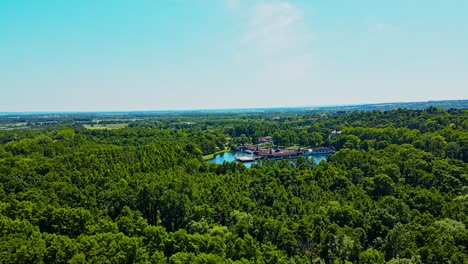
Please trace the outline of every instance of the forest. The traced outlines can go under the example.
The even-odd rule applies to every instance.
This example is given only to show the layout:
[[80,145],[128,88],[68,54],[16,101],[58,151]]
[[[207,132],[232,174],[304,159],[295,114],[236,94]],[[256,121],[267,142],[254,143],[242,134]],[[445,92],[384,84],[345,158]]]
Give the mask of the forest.
[[[0,263],[319,263],[468,263],[468,109],[446,109],[428,107],[424,109],[403,109],[335,112],[295,111],[228,113],[147,114],[119,120],[82,114],[15,119],[21,126],[6,125],[0,132]],[[318,164],[302,157],[293,160],[262,161],[248,169],[241,163],[214,164],[206,162],[202,157],[246,143],[256,144],[259,137],[270,135],[275,144],[283,146],[333,146],[337,152]],[[100,123],[126,123],[117,129],[93,128],[96,117]],[[12,123],[11,119],[2,118],[0,124]]]

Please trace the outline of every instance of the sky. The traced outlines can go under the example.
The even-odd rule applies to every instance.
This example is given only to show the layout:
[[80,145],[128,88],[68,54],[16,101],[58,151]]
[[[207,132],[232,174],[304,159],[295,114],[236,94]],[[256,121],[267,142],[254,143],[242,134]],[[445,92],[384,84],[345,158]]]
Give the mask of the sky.
[[2,0],[0,6],[0,111],[110,111],[198,109],[307,106],[458,99],[468,99],[468,1],[464,0],[339,0],[280,0],[264,1],[242,0],[47,0]]

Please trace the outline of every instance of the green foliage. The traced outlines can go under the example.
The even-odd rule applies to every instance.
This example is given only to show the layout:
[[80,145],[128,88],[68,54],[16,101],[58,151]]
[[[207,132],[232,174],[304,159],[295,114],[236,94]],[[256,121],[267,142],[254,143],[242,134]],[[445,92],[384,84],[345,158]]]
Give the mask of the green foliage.
[[367,249],[367,250],[361,253],[360,253],[359,257],[360,261],[359,263],[366,264],[383,264],[385,263],[384,256],[381,252],[375,249]]
[[[328,114],[326,118],[312,112],[232,114],[143,116],[125,128],[110,130],[88,130],[69,121],[42,129],[0,130],[0,258],[2,263],[386,263],[466,263],[468,258],[468,126],[466,109],[445,111],[435,108],[423,110],[359,111],[346,114]],[[264,161],[249,169],[239,163],[212,164],[203,161],[202,156],[243,143],[251,143],[269,134],[277,145],[312,147],[324,145],[336,147],[337,152],[329,157],[327,162],[315,164],[302,157],[292,161]],[[342,130],[339,134],[330,135],[331,130]],[[76,121],[89,119],[85,117],[75,117]],[[272,120],[277,115],[283,116],[280,120]]]

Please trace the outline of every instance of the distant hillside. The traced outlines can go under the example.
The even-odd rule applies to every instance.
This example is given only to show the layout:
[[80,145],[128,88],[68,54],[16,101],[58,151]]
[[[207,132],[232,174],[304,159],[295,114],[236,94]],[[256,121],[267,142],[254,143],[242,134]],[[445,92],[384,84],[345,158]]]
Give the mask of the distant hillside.
[[442,101],[438,101],[416,102],[405,102],[383,103],[373,104],[351,105],[334,106],[318,107],[310,110],[333,111],[349,111],[386,110],[396,109],[400,108],[415,109],[424,109],[432,106],[433,107],[445,109],[457,108],[458,109],[464,108],[468,108],[468,100],[446,100]]

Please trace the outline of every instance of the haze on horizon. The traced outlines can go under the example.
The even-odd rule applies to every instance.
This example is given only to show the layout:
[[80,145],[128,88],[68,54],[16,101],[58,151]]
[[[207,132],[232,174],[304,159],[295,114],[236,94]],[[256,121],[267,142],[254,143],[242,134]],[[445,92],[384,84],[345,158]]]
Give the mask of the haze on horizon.
[[0,88],[1,98],[0,111],[106,111],[278,107],[460,99],[468,99],[468,2],[464,0],[324,1],[296,0],[263,1],[243,0],[163,0],[159,1],[87,0],[55,1],[8,0],[0,2]]

